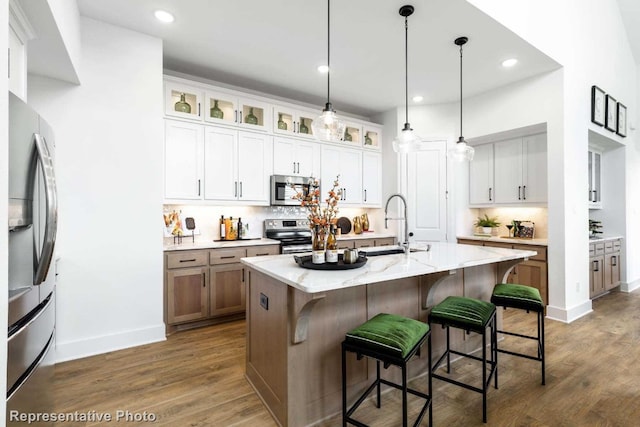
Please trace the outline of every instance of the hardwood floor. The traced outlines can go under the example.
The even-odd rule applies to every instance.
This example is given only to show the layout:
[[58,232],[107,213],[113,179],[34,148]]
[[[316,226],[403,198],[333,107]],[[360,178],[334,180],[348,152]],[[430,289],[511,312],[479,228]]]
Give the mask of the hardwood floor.
[[[120,410],[131,417],[155,414],[157,426],[272,426],[276,424],[244,378],[245,344],[245,321],[236,322],[177,333],[169,337],[166,341],[59,364],[56,368],[56,412],[109,413],[114,419]],[[640,290],[630,294],[613,292],[594,301],[594,312],[568,325],[546,320],[547,386],[540,385],[540,363],[503,354],[499,354],[499,389],[490,389],[488,397],[488,426],[636,426],[640,419]],[[434,379],[434,426],[482,426],[482,395]],[[365,402],[355,415],[373,426],[399,426],[400,394],[394,390],[384,395],[382,408],[377,410],[371,402]],[[509,309],[505,314],[505,325],[512,325],[527,333],[535,332],[535,315]],[[473,362],[460,361],[454,364],[456,374],[471,380],[477,379],[479,367]],[[64,422],[58,426],[88,426],[111,425],[115,422]],[[342,425],[338,416],[319,424],[324,427]],[[533,348],[534,342],[517,343],[509,341],[513,348]],[[129,426],[149,425],[149,422],[126,422],[121,424]],[[417,410],[420,401],[411,401],[410,410]],[[411,385],[421,389],[420,379]]]

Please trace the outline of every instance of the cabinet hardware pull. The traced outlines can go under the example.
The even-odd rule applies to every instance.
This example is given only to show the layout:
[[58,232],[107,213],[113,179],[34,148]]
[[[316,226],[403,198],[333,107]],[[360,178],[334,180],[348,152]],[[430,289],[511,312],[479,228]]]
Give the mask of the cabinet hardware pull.
[[521,200],[521,186],[518,186],[518,200]]
[[236,110],[234,110],[234,122],[236,122],[237,124],[238,120],[238,111]]
[[187,262],[194,262],[197,260],[195,259],[186,259],[184,260],[179,260],[180,263]]
[[203,287],[206,287],[206,273],[204,272],[202,273],[203,279]]
[[201,181],[202,180],[198,179],[198,196],[202,195],[201,194]]
[[238,195],[238,184],[236,180],[234,183],[234,197],[237,197]]
[[612,256],[612,266],[615,266],[613,267],[617,266],[617,256]]
[[242,182],[240,182],[240,193],[239,197],[242,198],[242,192],[243,194],[242,187]]
[[367,191],[365,188],[364,193],[364,200],[366,203],[367,199]]
[[220,259],[232,259],[236,257],[237,256],[221,256]]
[[296,129],[296,123],[298,123],[294,121],[293,124],[293,133],[297,133],[298,131]]
[[245,280],[245,270],[243,267],[242,272],[242,281],[244,284]]
[[527,185],[523,186],[523,200],[526,200],[526,186]]
[[299,166],[299,162],[295,163],[297,164],[297,173],[300,173]]
[[291,162],[293,163],[293,173],[296,173],[296,166],[295,168],[296,164],[295,162]]
[[597,272],[599,271],[599,261],[597,260],[595,260],[593,261],[594,265],[594,270],[592,271]]
[[201,114],[201,105],[202,104],[198,103],[198,116],[202,115]]
[[593,201],[596,202],[597,202],[597,190],[593,190],[594,196],[594,197]]
[[269,255],[269,253],[258,253],[254,256],[265,256]]
[[489,201],[492,201],[492,189],[490,186],[489,191]]

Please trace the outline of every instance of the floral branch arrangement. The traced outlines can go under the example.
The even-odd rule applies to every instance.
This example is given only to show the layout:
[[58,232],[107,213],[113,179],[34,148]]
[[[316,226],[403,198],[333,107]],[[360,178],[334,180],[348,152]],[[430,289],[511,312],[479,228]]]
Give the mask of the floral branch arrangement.
[[305,186],[300,190],[293,184],[290,186],[297,192],[292,198],[300,200],[300,206],[306,208],[308,214],[307,216],[310,222],[310,227],[313,229],[317,224],[323,229],[328,228],[330,224],[335,224],[337,220],[337,216],[338,210],[337,206],[338,202],[341,198],[341,190],[339,190],[339,174],[333,182],[333,187],[328,192],[328,197],[324,200],[325,206],[323,207],[320,197],[319,180],[310,176],[308,183],[308,191]]

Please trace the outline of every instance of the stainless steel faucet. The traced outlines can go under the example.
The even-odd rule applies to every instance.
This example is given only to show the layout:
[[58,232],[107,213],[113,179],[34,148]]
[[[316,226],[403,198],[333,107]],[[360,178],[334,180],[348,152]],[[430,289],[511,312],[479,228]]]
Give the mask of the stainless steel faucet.
[[[387,199],[385,207],[385,229],[389,228],[388,227],[388,220],[405,220],[404,227],[404,242],[401,243],[401,245],[404,249],[405,253],[408,253],[409,247],[408,217],[407,210],[407,202],[404,196],[398,193],[392,195]],[[404,218],[391,218],[387,217],[388,206],[390,202],[394,197],[399,197],[403,201],[404,207]]]

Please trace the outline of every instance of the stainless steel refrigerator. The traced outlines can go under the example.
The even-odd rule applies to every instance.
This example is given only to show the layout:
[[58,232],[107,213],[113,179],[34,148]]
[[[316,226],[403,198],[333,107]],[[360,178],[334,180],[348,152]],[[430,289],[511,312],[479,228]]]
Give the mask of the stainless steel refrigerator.
[[[51,128],[33,109],[14,95],[9,92],[9,270],[8,291],[9,297],[8,320],[7,403],[6,421],[8,426],[25,424],[19,421],[19,414],[51,413],[53,409],[53,374],[55,342],[55,266],[54,251],[57,227],[57,200],[53,156],[54,140]],[[50,425],[44,422],[36,425]]]

